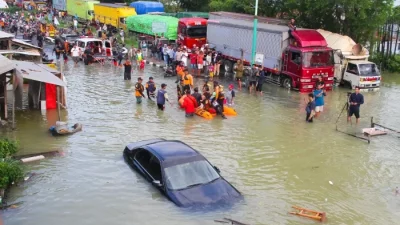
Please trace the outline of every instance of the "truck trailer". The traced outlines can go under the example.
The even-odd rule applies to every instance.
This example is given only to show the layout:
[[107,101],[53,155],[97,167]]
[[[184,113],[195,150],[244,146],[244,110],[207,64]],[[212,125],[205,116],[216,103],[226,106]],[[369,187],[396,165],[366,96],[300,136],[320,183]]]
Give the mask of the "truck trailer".
[[[268,81],[288,88],[292,88],[304,92],[311,92],[314,88],[318,76],[322,76],[325,83],[326,90],[331,90],[333,85],[334,71],[333,50],[328,47],[326,42],[322,35],[315,30],[303,29],[298,29],[289,33],[289,27],[275,24],[259,23],[257,27],[257,44],[256,55],[267,74]],[[207,42],[218,51],[222,53],[223,63],[226,72],[232,72],[238,59],[243,59],[246,65],[250,65],[252,48],[253,22],[247,20],[231,19],[211,19],[211,12],[207,28]]]
[[135,10],[134,8],[121,5],[117,4],[105,3],[101,3],[99,4],[94,4],[94,10],[95,20],[97,20],[102,24],[107,24],[119,29],[119,28],[126,29],[126,18],[130,16],[135,16],[136,14]]
[[355,42],[349,37],[319,29],[318,32],[324,37],[327,42],[328,46],[334,50],[335,70],[334,77],[334,81],[342,85],[347,85],[353,89],[358,86],[360,90],[371,91],[376,91],[380,89],[381,76],[377,66],[375,63],[368,61],[369,55],[368,50]]
[[72,16],[72,17],[76,16],[78,17],[78,21],[82,22],[91,21],[94,17],[94,4],[96,4],[100,3],[99,1],[85,0],[68,0],[67,3],[67,9],[68,15]]

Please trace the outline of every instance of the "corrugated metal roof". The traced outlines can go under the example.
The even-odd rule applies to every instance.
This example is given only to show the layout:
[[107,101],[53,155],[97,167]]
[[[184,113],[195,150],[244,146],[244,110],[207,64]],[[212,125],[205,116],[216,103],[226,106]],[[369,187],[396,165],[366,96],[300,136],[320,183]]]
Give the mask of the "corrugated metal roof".
[[23,78],[42,82],[56,85],[61,86],[66,86],[65,82],[63,81],[52,73],[46,68],[46,70],[44,67],[32,62],[22,61],[18,61],[14,60],[12,64],[14,64],[18,76],[22,76]]
[[3,74],[12,70],[15,69],[15,65],[13,64],[11,60],[2,55],[0,55],[0,74]]
[[14,42],[21,45],[25,45],[25,46],[37,49],[41,49],[40,47],[33,45],[24,41],[19,39],[14,38],[13,37],[12,42]]
[[3,39],[8,38],[6,39],[10,38],[14,38],[16,36],[12,34],[6,32],[0,31],[0,39]]
[[[221,19],[219,20],[208,20],[208,24],[220,24],[233,27],[245,28],[249,29],[253,29],[253,22],[244,20],[232,19]],[[276,33],[281,33],[288,32],[289,28],[286,26],[275,25],[275,24],[258,23],[257,28],[258,31],[264,31]]]

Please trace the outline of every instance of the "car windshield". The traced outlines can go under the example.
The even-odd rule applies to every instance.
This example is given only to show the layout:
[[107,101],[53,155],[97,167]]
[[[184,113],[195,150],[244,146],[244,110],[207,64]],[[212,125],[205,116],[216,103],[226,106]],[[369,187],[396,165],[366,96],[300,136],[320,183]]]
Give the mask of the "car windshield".
[[187,35],[190,37],[197,37],[202,38],[207,36],[207,27],[205,26],[198,26],[194,27],[189,27],[187,30]]
[[219,178],[220,176],[216,171],[210,164],[210,163],[205,160],[197,161],[176,165],[164,169],[165,177],[165,181],[168,189],[177,190],[189,188],[192,186],[208,183]]
[[88,10],[88,15],[93,16],[94,14],[94,10]]
[[334,62],[333,58],[333,54],[332,51],[318,51],[314,52],[307,52],[303,53],[303,67],[306,68],[316,68],[320,67],[333,66]]
[[359,69],[359,72],[361,76],[380,76],[380,73],[378,69],[375,64],[360,64],[358,65]]
[[126,19],[124,18],[120,18],[120,23],[125,24],[126,23]]

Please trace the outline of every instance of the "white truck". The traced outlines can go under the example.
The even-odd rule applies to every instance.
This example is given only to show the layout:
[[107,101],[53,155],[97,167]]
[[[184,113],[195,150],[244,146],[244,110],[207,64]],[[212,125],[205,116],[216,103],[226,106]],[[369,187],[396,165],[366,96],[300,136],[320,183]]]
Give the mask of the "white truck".
[[371,91],[376,91],[380,89],[381,76],[377,66],[375,63],[368,61],[369,53],[367,49],[356,43],[349,37],[319,29],[318,31],[325,39],[330,48],[334,49],[334,59],[335,63],[334,80],[341,85],[349,85],[353,89],[358,86],[360,90]]

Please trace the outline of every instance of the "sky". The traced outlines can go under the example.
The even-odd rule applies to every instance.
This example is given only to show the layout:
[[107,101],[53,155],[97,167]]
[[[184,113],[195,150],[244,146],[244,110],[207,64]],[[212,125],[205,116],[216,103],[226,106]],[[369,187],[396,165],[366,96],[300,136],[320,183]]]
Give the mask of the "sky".
[[400,0],[395,0],[394,6],[395,5],[396,6],[400,5]]

